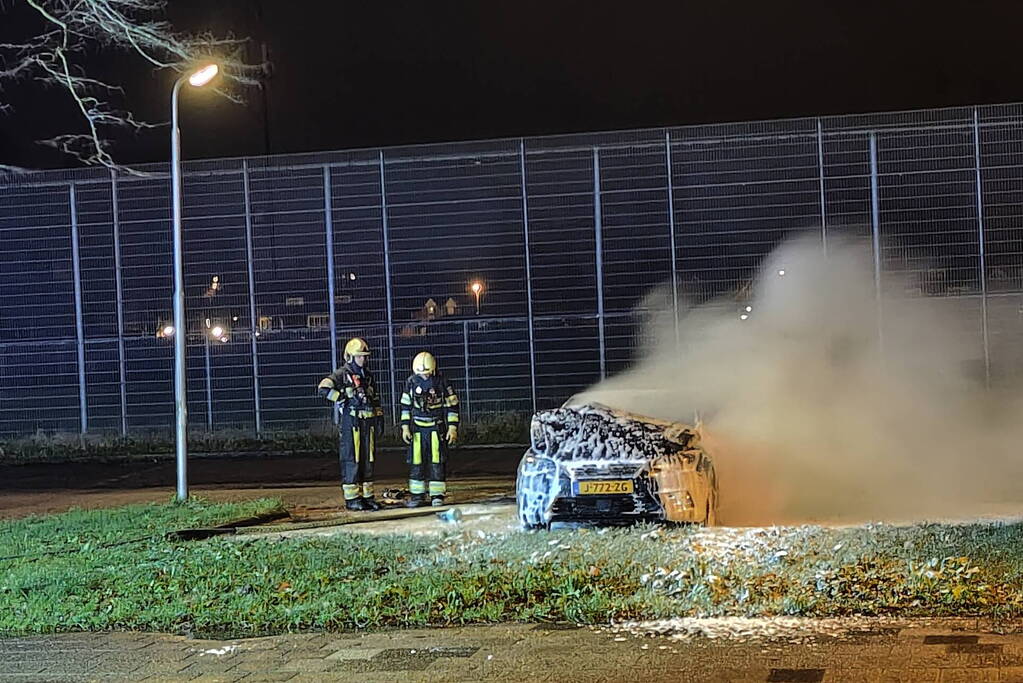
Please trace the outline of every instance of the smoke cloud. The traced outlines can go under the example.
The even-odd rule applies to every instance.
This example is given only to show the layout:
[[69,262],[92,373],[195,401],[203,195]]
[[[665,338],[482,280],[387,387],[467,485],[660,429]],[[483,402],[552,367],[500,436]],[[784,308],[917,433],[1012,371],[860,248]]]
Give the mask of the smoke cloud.
[[[735,525],[755,524],[964,518],[1000,512],[1021,499],[1023,405],[1015,389],[986,390],[979,322],[955,298],[907,298],[904,281],[875,282],[869,244],[831,242],[826,256],[817,240],[787,242],[764,261],[749,301],[717,301],[680,310],[677,342],[673,310],[659,310],[643,337],[655,339],[632,368],[591,388],[582,396],[641,414],[691,423],[699,416],[719,473],[722,522]],[[664,292],[654,292],[649,300],[664,300]]]

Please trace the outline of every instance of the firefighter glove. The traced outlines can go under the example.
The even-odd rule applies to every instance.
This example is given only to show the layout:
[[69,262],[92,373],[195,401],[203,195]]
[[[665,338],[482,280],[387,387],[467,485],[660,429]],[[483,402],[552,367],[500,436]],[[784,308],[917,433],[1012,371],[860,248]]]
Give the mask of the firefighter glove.
[[457,428],[453,425],[448,427],[446,438],[446,441],[450,444],[454,444],[457,440]]
[[409,444],[412,440],[412,436],[411,431],[409,426],[403,424],[401,427],[401,436],[404,443]]

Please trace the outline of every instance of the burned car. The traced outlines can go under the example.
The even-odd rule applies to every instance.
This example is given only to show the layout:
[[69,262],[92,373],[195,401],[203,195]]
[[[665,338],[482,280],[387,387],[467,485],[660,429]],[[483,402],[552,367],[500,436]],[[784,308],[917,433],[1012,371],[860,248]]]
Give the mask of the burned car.
[[533,417],[530,430],[531,446],[524,455],[517,470],[516,495],[519,520],[525,529],[549,528],[554,522],[572,522],[614,525],[638,522],[666,522],[715,524],[718,504],[717,482],[712,458],[701,447],[699,430],[691,426],[632,414],[594,402],[537,412]]

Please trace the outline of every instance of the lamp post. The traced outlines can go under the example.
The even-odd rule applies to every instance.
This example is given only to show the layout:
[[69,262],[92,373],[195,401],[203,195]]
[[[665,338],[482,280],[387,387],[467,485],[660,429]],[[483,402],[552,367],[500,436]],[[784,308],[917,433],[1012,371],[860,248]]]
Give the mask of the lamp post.
[[476,314],[479,315],[480,313],[480,297],[483,290],[483,285],[478,281],[472,283],[470,288],[475,296],[476,306]]
[[171,99],[172,118],[171,135],[171,159],[174,285],[173,311],[174,317],[174,354],[175,430],[177,477],[177,501],[185,501],[188,497],[187,474],[187,392],[185,359],[187,328],[185,322],[185,314],[181,208],[181,183],[180,134],[178,122],[178,107],[179,91],[186,80],[194,87],[203,87],[217,75],[219,68],[216,64],[210,64],[182,76],[174,83]]

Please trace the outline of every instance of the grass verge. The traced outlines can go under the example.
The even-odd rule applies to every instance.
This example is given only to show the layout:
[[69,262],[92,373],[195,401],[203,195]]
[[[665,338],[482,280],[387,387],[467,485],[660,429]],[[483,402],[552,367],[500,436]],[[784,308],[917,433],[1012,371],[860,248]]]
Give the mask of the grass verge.
[[0,636],[75,630],[133,629],[191,633],[207,636],[237,636],[304,631],[528,621],[568,621],[588,623],[681,616],[849,615],[1017,617],[1023,612],[1023,530],[1019,524],[884,526],[832,529],[805,527],[740,530],[656,529],[480,534],[455,531],[443,538],[349,535],[281,541],[212,539],[204,542],[171,542],[164,539],[166,530],[219,523],[272,510],[278,503],[266,500],[238,505],[205,504],[133,506],[106,511],[83,511],[0,523]]

